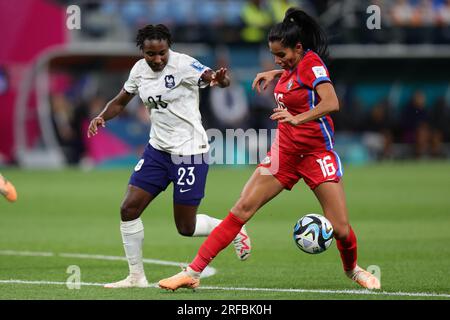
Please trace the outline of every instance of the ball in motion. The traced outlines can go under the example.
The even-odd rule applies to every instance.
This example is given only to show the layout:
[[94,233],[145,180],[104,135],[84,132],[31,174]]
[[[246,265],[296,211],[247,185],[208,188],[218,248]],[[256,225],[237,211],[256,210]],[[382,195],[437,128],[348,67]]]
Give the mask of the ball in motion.
[[296,244],[301,250],[307,253],[314,254],[320,253],[326,250],[331,244],[333,240],[333,228],[329,220],[323,216],[318,214],[307,214],[298,220],[294,228],[293,237]]

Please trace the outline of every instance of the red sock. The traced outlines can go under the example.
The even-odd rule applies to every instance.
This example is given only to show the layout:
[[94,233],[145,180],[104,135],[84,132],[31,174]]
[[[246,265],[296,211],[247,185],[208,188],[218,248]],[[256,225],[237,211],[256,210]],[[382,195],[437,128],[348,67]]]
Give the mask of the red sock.
[[343,264],[344,270],[347,271],[353,270],[356,266],[357,258],[357,240],[355,234],[350,225],[349,229],[351,229],[347,238],[343,240],[336,240],[337,246],[340,252],[341,259]]
[[235,238],[238,234],[245,223],[239,218],[230,212],[228,216],[214,229],[201,246],[195,258],[189,266],[191,268],[195,271],[199,272],[203,271],[206,267],[220,251],[227,247]]

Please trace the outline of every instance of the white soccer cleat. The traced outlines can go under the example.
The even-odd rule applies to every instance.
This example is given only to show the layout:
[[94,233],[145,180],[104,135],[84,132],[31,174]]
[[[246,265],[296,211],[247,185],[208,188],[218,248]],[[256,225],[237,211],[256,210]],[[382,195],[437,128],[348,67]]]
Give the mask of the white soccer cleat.
[[139,276],[133,275],[129,275],[128,277],[123,280],[117,282],[105,284],[103,288],[135,288],[133,287],[140,288],[144,288],[149,287],[149,285],[145,275]]
[[234,246],[237,257],[242,261],[243,261],[249,258],[251,251],[251,242],[246,230],[245,226],[243,226],[241,230],[234,240],[233,241]]
[[357,265],[354,270],[348,271],[346,273],[347,277],[356,282],[361,286],[367,289],[379,289],[381,288],[381,284],[378,278],[369,272],[363,269]]

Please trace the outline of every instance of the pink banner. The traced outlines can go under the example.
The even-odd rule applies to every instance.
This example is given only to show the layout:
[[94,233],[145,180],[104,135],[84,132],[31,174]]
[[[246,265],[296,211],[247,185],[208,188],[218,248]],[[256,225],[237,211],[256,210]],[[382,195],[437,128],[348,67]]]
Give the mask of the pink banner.
[[[52,1],[40,0],[22,0],[18,1],[0,0],[0,38],[2,42],[0,49],[0,162],[12,162],[14,158],[14,107],[19,94],[19,86],[26,71],[43,51],[50,46],[66,42],[66,29],[65,22],[66,16],[65,7],[58,5]],[[27,126],[33,128],[37,127],[37,123],[33,124],[35,116],[30,113],[31,121]],[[29,136],[39,134],[38,130],[34,129],[28,132]]]

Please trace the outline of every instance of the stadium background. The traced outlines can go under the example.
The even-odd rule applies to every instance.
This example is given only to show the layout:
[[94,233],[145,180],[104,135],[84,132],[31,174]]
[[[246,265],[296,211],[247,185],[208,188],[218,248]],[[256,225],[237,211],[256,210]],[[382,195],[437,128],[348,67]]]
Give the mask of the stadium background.
[[[266,94],[258,95],[250,89],[256,72],[275,68],[267,48],[266,33],[271,24],[281,21],[285,9],[294,4],[316,17],[325,28],[330,39],[330,57],[327,63],[341,103],[341,112],[334,114],[336,146],[346,169],[348,194],[352,218],[361,231],[361,242],[377,252],[381,243],[386,244],[388,257],[401,256],[409,242],[405,240],[393,245],[388,240],[377,242],[388,229],[394,232],[406,225],[410,228],[388,238],[414,241],[409,257],[420,257],[425,271],[434,252],[440,256],[434,263],[439,272],[425,287],[418,279],[410,290],[449,293],[449,251],[443,245],[449,240],[449,191],[450,120],[450,0],[320,1],[168,0],[131,1],[0,0],[0,30],[2,41],[0,52],[0,171],[17,185],[20,200],[14,205],[0,203],[0,211],[7,219],[0,224],[0,250],[44,251],[52,249],[63,252],[77,249],[77,231],[95,212],[98,226],[91,231],[110,238],[108,245],[92,248],[86,243],[85,249],[121,256],[121,248],[117,230],[118,208],[127,178],[148,140],[149,118],[139,99],[135,98],[121,115],[108,123],[95,139],[86,139],[87,122],[121,89],[131,67],[140,56],[134,42],[136,30],[149,23],[164,23],[171,29],[174,39],[173,49],[190,54],[212,68],[228,66],[234,84],[221,95],[211,89],[201,90],[201,108],[205,128],[273,129],[276,125],[268,119],[274,104],[270,87]],[[311,210],[320,211],[311,195],[302,195],[302,205],[296,202],[295,194],[309,192],[295,190],[264,211],[267,215],[248,227],[255,233],[255,245],[258,246],[258,229],[274,235],[285,234],[287,243],[291,242],[289,232],[298,217]],[[224,215],[232,204],[252,166],[212,166],[203,208]],[[179,246],[186,251],[179,255],[183,261],[192,256],[201,240],[187,240],[177,235],[172,224],[170,194],[161,197],[154,205],[155,221],[169,231],[160,235],[162,249]],[[381,13],[381,29],[369,29],[366,22],[374,12],[366,12],[369,5],[378,5]],[[66,26],[74,11],[65,11],[73,3],[80,8],[81,28],[72,30]],[[4,273],[0,278],[15,278],[14,262],[0,257]],[[22,292],[19,285],[14,291],[4,291],[3,298],[36,297]],[[314,264],[333,262],[335,273],[337,259],[329,256],[316,258]],[[43,297],[73,297],[50,290]],[[47,239],[32,224],[46,227]],[[337,289],[349,284],[343,281],[328,285]],[[92,206],[95,196],[108,205]],[[426,257],[421,256],[423,247],[434,248]],[[289,244],[285,256],[298,254]],[[309,288],[328,288],[325,284],[316,286],[309,282]],[[261,298],[299,298],[281,295]],[[124,271],[124,264],[117,266],[117,275]],[[236,150],[244,157],[251,145],[244,150]],[[226,197],[219,190],[234,190]],[[74,235],[68,243],[63,240],[65,235]],[[271,225],[273,219],[279,219],[280,225]],[[73,228],[62,228],[70,220]],[[279,252],[260,239],[272,251]],[[400,285],[391,290],[403,291]],[[42,272],[40,279],[49,278]]]

